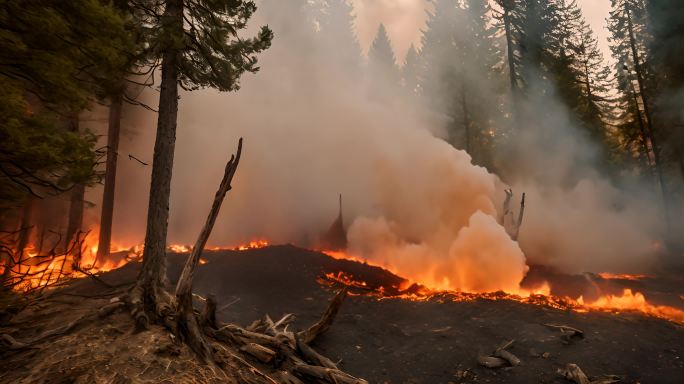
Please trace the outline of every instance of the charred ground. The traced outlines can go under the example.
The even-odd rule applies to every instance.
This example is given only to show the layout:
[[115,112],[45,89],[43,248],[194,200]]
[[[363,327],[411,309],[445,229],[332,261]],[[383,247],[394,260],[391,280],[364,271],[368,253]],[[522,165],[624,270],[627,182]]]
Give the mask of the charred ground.
[[[633,313],[582,313],[494,298],[454,302],[438,298],[422,301],[393,298],[377,299],[356,288],[346,300],[331,329],[315,342],[316,349],[339,363],[345,371],[374,383],[564,383],[555,371],[569,363],[577,363],[588,375],[619,374],[625,383],[679,383],[684,375],[684,328],[674,323]],[[398,286],[403,280],[382,269],[351,261],[333,259],[323,254],[291,246],[276,246],[239,252],[225,251],[204,252],[206,263],[198,268],[193,291],[203,297],[213,293],[217,298],[219,320],[245,325],[268,314],[275,318],[292,312],[298,317],[293,326],[301,329],[316,321],[332,296],[335,287],[319,283],[326,273],[344,272],[367,284],[369,288]],[[119,313],[39,345],[34,349],[18,352],[4,351],[0,370],[1,382],[126,382],[132,381],[169,382],[209,382],[217,379],[210,371],[196,363],[188,349],[174,350],[163,328],[135,334],[126,313]],[[106,303],[112,289],[90,279],[81,279],[52,297],[50,305],[34,306],[15,317],[2,333],[10,332],[19,339],[33,336],[88,309]],[[596,278],[556,274],[538,267],[529,272],[530,280],[539,275],[548,276],[563,288],[589,292],[599,284],[601,289],[638,288],[656,302],[677,304],[680,286],[675,278],[655,281],[606,281]],[[477,355],[490,353],[497,346],[513,338],[515,342],[511,349],[523,362],[518,367],[493,370],[479,367]],[[140,264],[133,263],[104,275],[102,279],[112,285],[134,283]],[[543,325],[548,323],[568,325],[585,331],[585,338],[564,343],[558,331]],[[169,254],[169,274],[172,281],[177,278],[185,255]]]

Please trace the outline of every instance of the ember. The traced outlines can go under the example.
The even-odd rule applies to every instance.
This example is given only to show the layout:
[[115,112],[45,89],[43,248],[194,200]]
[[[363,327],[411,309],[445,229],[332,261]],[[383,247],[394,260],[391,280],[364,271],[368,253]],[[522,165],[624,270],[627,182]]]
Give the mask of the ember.
[[[8,272],[9,278],[6,284],[16,291],[31,291],[59,286],[62,281],[67,279],[80,278],[109,271],[120,268],[132,261],[138,260],[142,257],[144,244],[128,246],[117,243],[112,244],[110,248],[110,255],[106,257],[98,257],[97,231],[90,231],[79,235],[66,251],[59,251],[56,244],[50,249],[39,250],[37,246],[31,243],[25,246],[22,252],[8,248],[2,252],[15,255],[13,264]],[[230,250],[241,251],[265,247],[269,245],[268,241],[259,238],[237,246],[215,247],[207,247],[206,249],[214,251]],[[178,253],[188,253],[192,251],[192,245],[171,244],[167,248],[169,252]],[[5,265],[0,263],[0,274],[4,273]],[[207,264],[207,259],[200,259],[199,264]]]
[[[684,324],[684,310],[669,306],[650,304],[642,293],[626,289],[619,295],[604,294],[592,301],[587,301],[581,296],[574,298],[551,295],[551,285],[546,281],[538,287],[530,290],[521,289],[517,292],[465,292],[450,290],[435,289],[423,284],[407,280],[399,286],[384,286],[357,279],[352,275],[342,272],[337,273],[328,273],[319,279],[319,283],[327,286],[340,285],[352,288],[349,295],[361,295],[373,297],[379,300],[392,299],[401,299],[417,301],[442,301],[503,300],[510,300],[526,304],[539,305],[562,310],[571,310],[583,313],[594,311],[610,312],[618,314],[622,312],[636,312]],[[366,263],[367,261],[354,256],[348,256],[343,252],[335,251],[322,252],[336,259],[344,259]],[[611,275],[605,274],[605,276],[620,276],[614,278],[633,280],[638,278],[631,275]]]

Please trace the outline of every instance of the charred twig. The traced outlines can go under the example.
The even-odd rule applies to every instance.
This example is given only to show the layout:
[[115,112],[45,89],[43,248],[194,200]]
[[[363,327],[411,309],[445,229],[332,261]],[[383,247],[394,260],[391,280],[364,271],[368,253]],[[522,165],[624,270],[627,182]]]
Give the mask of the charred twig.
[[494,356],[501,358],[508,362],[512,366],[518,366],[521,362],[519,358],[506,349],[509,348],[513,345],[514,341],[515,340],[511,340],[495,350]]
[[149,165],[148,163],[144,162],[138,158],[130,154],[128,154],[129,161],[130,160],[134,160],[141,164],[145,166]]
[[577,364],[567,364],[565,368],[557,370],[558,375],[566,379],[574,382],[577,384],[591,384],[591,382],[584,372],[580,368]]
[[560,330],[561,334],[561,338],[564,344],[568,344],[576,339],[580,339],[584,338],[584,332],[578,329],[568,326],[564,325],[544,324],[544,326],[554,329]]
[[514,340],[506,342],[501,346],[495,349],[495,351],[490,356],[479,355],[477,360],[479,364],[485,367],[490,368],[498,368],[506,366],[518,366],[521,362],[519,358],[512,353],[507,350],[509,348],[513,346]]

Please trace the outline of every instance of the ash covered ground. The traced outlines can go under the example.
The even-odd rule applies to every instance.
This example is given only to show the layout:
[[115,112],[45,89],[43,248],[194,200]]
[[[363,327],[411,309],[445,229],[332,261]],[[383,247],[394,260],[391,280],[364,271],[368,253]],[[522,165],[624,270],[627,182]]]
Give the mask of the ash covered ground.
[[[374,383],[569,383],[556,375],[556,370],[571,362],[577,364],[590,376],[609,374],[620,375],[625,383],[681,383],[684,379],[684,327],[675,323],[635,313],[578,312],[506,300],[480,299],[457,302],[437,299],[418,301],[394,298],[379,299],[364,294],[363,290],[352,289],[333,325],[314,345],[317,350],[339,363],[345,371]],[[323,254],[287,245],[243,251],[207,251],[203,257],[207,262],[199,267],[195,280],[195,292],[202,296],[217,295],[219,320],[246,325],[267,314],[274,318],[293,312],[297,317],[294,328],[303,328],[318,320],[337,287],[319,283],[326,273],[344,272],[368,283],[369,287],[397,285],[403,280],[382,269],[351,261],[333,259]],[[588,293],[599,288],[606,291],[632,288],[641,291],[654,303],[684,306],[680,299],[682,281],[674,277],[633,281],[590,279],[585,276],[571,276],[556,274],[542,268],[533,268],[529,274],[530,279],[545,277],[559,290]],[[44,364],[64,340],[58,340],[33,351],[4,354],[0,382],[32,382],[30,378],[66,378],[64,382],[87,382],[88,370],[75,356],[73,364],[82,367],[73,375],[49,375],[50,368],[71,373],[68,358],[58,365]],[[515,342],[510,350],[522,360],[521,366],[489,370],[477,364],[477,355],[490,353],[499,345],[514,338]],[[139,263],[132,263],[122,268],[103,275],[102,279],[113,284],[133,282],[139,268]],[[95,295],[101,288],[100,284],[84,278],[64,289],[65,297],[75,294]],[[566,344],[558,331],[543,324],[563,324],[584,330],[585,337]],[[182,364],[161,376],[174,383],[189,379]],[[176,278],[185,255],[169,254],[169,274],[172,281]],[[132,336],[133,329],[117,327],[113,337],[126,339],[134,343],[143,336]],[[41,325],[23,324],[24,330],[18,325],[14,332],[39,333]],[[96,333],[98,326],[111,330],[112,324],[91,326],[90,332]],[[121,379],[140,377],[123,372],[114,377]],[[182,355],[186,368],[201,372],[197,367],[187,365],[188,356]],[[42,377],[34,375],[37,368],[46,372]],[[104,348],[92,341],[91,349]],[[164,364],[157,364],[156,369],[163,373]],[[130,348],[126,353],[134,353],[138,349]],[[118,351],[108,351],[114,357]]]

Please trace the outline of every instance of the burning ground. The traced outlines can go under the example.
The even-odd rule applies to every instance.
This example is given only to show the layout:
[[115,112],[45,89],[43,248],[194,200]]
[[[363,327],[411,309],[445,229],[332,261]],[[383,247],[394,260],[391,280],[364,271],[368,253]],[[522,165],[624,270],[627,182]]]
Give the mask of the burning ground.
[[[291,312],[298,316],[291,327],[299,330],[316,321],[335,292],[346,285],[350,291],[332,327],[314,345],[349,373],[373,383],[479,383],[564,383],[555,371],[573,362],[591,376],[615,374],[625,383],[678,383],[684,374],[684,331],[682,326],[681,278],[662,276],[656,279],[647,276],[577,275],[560,274],[543,267],[531,267],[522,286],[531,290],[545,280],[553,296],[531,294],[527,297],[499,293],[479,294],[439,292],[411,283],[383,269],[360,262],[333,258],[324,254],[291,246],[273,246],[239,251],[218,250],[205,252],[196,276],[194,290],[200,297],[217,296],[219,320],[245,325],[268,314],[274,319]],[[168,333],[161,328],[137,334],[123,312],[21,352],[4,351],[1,382],[42,381],[67,382],[186,381],[209,382],[213,377],[209,371],[193,362],[188,350],[180,349],[172,360],[167,354]],[[91,278],[80,279],[19,314],[3,332],[25,340],[92,306],[104,305],[117,291]],[[522,361],[520,366],[492,370],[478,365],[478,357],[491,354],[499,345],[515,339],[510,351]],[[133,262],[99,277],[111,286],[134,282],[140,263]],[[169,274],[172,280],[177,279],[185,254],[171,252]],[[563,325],[583,331],[583,337],[566,336],[551,325]],[[584,297],[588,306],[563,297]],[[623,295],[625,288],[640,294]],[[62,312],[64,320],[50,315]],[[617,310],[621,305],[635,310]],[[82,294],[96,298],[83,299]],[[250,364],[258,364],[243,356]]]

